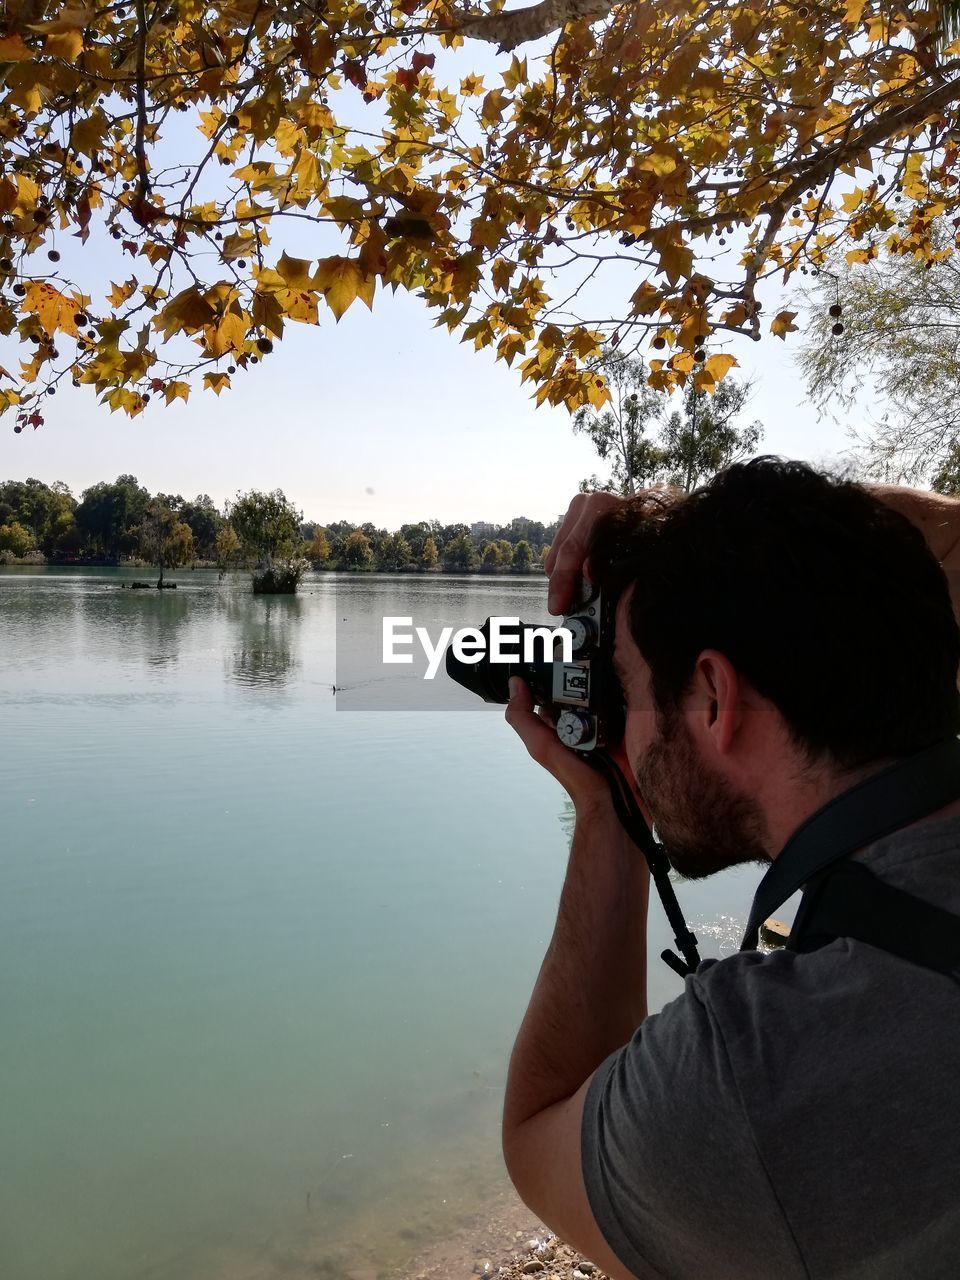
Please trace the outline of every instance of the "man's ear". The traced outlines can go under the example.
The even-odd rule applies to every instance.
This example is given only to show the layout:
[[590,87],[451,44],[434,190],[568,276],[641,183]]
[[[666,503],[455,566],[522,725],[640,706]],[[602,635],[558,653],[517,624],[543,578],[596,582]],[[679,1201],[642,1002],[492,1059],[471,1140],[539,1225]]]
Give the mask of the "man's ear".
[[729,752],[742,722],[744,709],[742,682],[731,662],[720,651],[708,649],[701,652],[695,664],[688,697],[688,723],[695,734],[718,754],[725,755]]

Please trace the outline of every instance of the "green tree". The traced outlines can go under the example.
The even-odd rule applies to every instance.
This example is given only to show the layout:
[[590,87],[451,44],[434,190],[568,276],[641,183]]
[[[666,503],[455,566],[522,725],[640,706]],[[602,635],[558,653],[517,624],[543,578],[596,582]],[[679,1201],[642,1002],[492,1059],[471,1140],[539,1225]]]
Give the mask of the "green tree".
[[600,410],[587,405],[576,412],[573,422],[574,432],[588,436],[600,458],[611,465],[610,478],[604,482],[594,477],[582,483],[581,489],[602,489],[630,496],[650,484],[663,465],[663,453],[647,434],[648,427],[656,423],[665,403],[665,397],[647,385],[648,369],[642,360],[628,358],[620,352],[608,348],[596,366],[606,379],[611,396],[607,406]]
[[307,563],[299,554],[302,515],[286,497],[281,489],[270,492],[254,491],[238,496],[237,501],[228,507],[227,515],[237,534],[243,552],[256,560],[252,581],[254,593],[295,594]]
[[299,542],[299,530],[302,517],[282,491],[278,489],[271,492],[251,491],[238,497],[228,510],[228,516],[245,553],[256,558],[259,569],[273,568],[274,560],[290,560]]
[[179,519],[191,528],[196,554],[200,558],[206,560],[216,560],[216,537],[223,524],[223,518],[210,496],[206,494],[200,494],[192,501],[182,501],[178,511]]
[[5,551],[18,558],[22,558],[36,549],[36,542],[32,531],[16,521],[0,526],[0,551]]
[[160,573],[157,586],[162,589],[165,569],[174,569],[189,562],[194,553],[193,535],[188,525],[181,521],[175,511],[163,501],[155,500],[148,506],[139,530],[139,549],[141,556],[151,564],[159,567]]
[[388,571],[395,571],[402,570],[411,560],[411,547],[398,531],[382,539],[376,553],[377,564],[380,569]]
[[466,529],[457,534],[445,545],[443,553],[443,564],[446,569],[456,571],[468,571],[476,565],[477,553]]
[[480,551],[480,559],[481,569],[485,572],[495,572],[501,565],[501,556],[499,548],[497,544],[493,542],[487,542],[482,547]]
[[758,421],[741,426],[737,420],[749,401],[750,386],[724,377],[710,396],[691,383],[682,393],[681,406],[664,419],[660,430],[658,444],[662,454],[661,474],[665,482],[689,492],[727,466],[754,453],[762,435],[762,426]]
[[369,539],[362,529],[356,529],[346,538],[343,560],[351,569],[366,569],[372,566],[374,559],[374,553]]
[[526,539],[521,539],[516,545],[513,552],[512,567],[515,571],[524,573],[529,572],[532,564],[533,558],[532,550],[529,543]]
[[514,548],[514,544],[505,538],[500,540],[496,543],[498,551],[500,565],[504,567],[510,567],[512,564]]
[[540,558],[541,566],[544,566],[552,547],[548,544],[542,547],[540,553]]
[[85,490],[74,514],[78,526],[87,536],[95,547],[108,556],[116,556],[135,549],[138,530],[150,501],[150,493],[132,475],[121,475],[113,483],[101,482]]
[[8,481],[0,484],[0,524],[16,521],[30,530],[43,553],[49,555],[74,526],[74,510],[77,505],[68,487],[60,481],[48,485],[30,476],[26,481]]
[[439,554],[433,535],[429,534],[425,537],[422,550],[418,558],[418,562],[423,569],[432,569],[436,567],[439,561]]
[[940,218],[934,222],[933,240],[938,252],[948,255],[929,264],[911,255],[885,255],[851,265],[838,256],[804,295],[808,308],[799,362],[811,399],[822,411],[834,408],[847,416],[864,393],[870,406],[867,428],[851,436],[854,459],[864,476],[890,483],[930,484],[941,492],[955,492],[960,421],[960,263],[952,251],[955,231]]

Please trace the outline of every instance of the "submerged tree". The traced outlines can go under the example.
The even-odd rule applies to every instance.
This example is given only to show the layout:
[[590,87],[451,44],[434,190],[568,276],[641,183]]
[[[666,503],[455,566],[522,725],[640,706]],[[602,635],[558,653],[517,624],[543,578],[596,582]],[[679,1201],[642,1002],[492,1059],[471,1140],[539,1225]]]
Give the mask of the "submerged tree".
[[237,499],[228,509],[227,515],[244,551],[256,560],[253,581],[254,591],[275,594],[295,594],[306,565],[299,555],[302,513],[298,512],[282,491],[278,489],[271,492],[251,491]]
[[155,499],[148,507],[139,530],[139,549],[142,557],[159,568],[158,589],[164,586],[164,569],[175,569],[189,562],[194,556],[194,543],[191,528],[178,518],[178,514],[165,502]]
[[[42,424],[48,392],[73,379],[113,409],[137,415],[151,402],[185,400],[198,380],[217,394],[269,354],[289,323],[317,324],[390,287],[416,292],[450,330],[519,369],[541,403],[600,406],[607,391],[593,364],[605,341],[656,352],[649,377],[660,390],[688,382],[699,344],[727,333],[787,335],[795,326],[791,310],[763,318],[758,295],[765,281],[819,269],[835,244],[870,261],[883,247],[932,260],[932,219],[959,211],[958,148],[952,123],[960,96],[960,45],[944,32],[943,5],[893,7],[884,0],[847,0],[843,5],[665,0],[661,3],[555,0],[503,13],[499,0],[469,8],[457,0],[238,0],[226,6],[181,0],[104,5],[10,0],[0,43],[0,333],[26,346],[26,360],[0,387],[0,409],[14,408],[17,430]],[[519,53],[495,65],[470,53],[479,42]],[[597,281],[613,300],[598,317],[590,290]],[[296,229],[309,229],[312,258],[297,256]]]

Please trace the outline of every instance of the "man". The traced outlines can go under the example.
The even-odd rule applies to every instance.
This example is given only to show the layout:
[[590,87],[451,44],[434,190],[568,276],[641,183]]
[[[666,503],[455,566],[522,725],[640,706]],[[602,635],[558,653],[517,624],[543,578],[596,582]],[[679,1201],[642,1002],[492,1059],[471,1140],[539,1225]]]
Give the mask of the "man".
[[[678,999],[648,1018],[646,1002],[647,867],[617,819],[603,778],[561,743],[516,680],[506,715],[533,757],[563,784],[576,806],[576,826],[555,930],[511,1058],[503,1120],[504,1156],[518,1192],[541,1219],[616,1280],[689,1279],[952,1277],[960,1274],[960,995],[955,978],[844,936],[811,952],[750,950],[700,967]],[[551,561],[551,607],[562,611],[587,550],[591,580],[620,594],[614,656],[625,700],[625,738],[617,752],[678,871],[700,877],[747,859],[772,863],[809,817],[859,782],[960,732],[957,680],[960,639],[943,570],[913,523],[861,487],[824,478],[801,464],[762,459],[726,470],[700,492],[666,507],[596,496],[575,502]],[[857,852],[854,860],[914,898],[960,913],[960,803],[952,802]],[[938,511],[928,523],[943,556],[953,543]]]

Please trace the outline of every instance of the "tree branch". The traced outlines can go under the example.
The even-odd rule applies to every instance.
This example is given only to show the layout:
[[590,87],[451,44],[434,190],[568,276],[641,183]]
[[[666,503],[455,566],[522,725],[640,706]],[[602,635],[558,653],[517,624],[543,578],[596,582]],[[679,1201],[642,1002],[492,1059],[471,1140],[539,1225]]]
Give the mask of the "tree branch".
[[497,45],[501,52],[513,50],[522,44],[534,41],[562,28],[569,22],[584,18],[598,19],[605,16],[614,8],[617,0],[542,0],[537,4],[526,8],[490,14],[478,14],[463,10],[455,14],[458,32],[463,36]]

